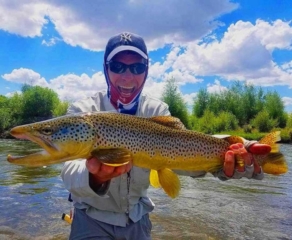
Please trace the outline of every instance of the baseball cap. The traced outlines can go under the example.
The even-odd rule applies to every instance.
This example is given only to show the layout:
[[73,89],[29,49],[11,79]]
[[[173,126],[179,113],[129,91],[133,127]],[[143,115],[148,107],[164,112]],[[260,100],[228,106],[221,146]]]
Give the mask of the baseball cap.
[[104,57],[104,61],[107,62],[111,60],[116,54],[122,51],[132,51],[137,53],[143,57],[144,59],[148,59],[147,47],[142,37],[136,34],[131,33],[127,32],[124,32],[110,38],[106,46]]

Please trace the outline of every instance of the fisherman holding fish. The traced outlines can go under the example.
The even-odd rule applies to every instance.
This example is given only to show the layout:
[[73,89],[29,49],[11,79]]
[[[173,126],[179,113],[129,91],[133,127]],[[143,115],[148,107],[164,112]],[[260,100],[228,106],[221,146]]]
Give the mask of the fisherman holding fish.
[[[148,215],[154,208],[154,204],[147,195],[150,173],[149,169],[132,166],[131,161],[126,164],[117,166],[105,165],[95,157],[91,157],[85,160],[70,161],[65,163],[61,175],[65,186],[69,191],[74,204],[74,214],[71,228],[70,239],[125,239],[142,240],[151,239],[151,230],[152,226]],[[104,60],[104,73],[108,87],[106,91],[101,91],[90,97],[72,104],[69,108],[68,113],[106,111],[146,117],[161,116],[170,116],[168,106],[163,102],[147,95],[142,92],[148,73],[149,59],[146,46],[144,40],[138,35],[124,32],[110,38],[105,49]],[[263,179],[263,173],[261,168],[253,159],[253,154],[267,154],[270,150],[270,146],[253,142],[246,141],[244,145],[239,143],[231,145],[225,156],[224,167],[220,170],[212,174],[222,180],[232,179],[239,179],[243,177],[258,179]],[[196,172],[176,171],[176,173],[193,177],[203,177],[207,172]],[[238,165],[235,160],[235,153],[242,162]]]

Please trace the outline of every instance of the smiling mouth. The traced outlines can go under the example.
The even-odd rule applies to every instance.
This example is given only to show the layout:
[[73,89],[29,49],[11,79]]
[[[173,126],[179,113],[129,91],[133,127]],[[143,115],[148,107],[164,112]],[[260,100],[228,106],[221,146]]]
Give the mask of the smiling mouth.
[[136,87],[123,87],[119,86],[118,88],[120,93],[124,95],[130,95],[134,92],[135,88]]

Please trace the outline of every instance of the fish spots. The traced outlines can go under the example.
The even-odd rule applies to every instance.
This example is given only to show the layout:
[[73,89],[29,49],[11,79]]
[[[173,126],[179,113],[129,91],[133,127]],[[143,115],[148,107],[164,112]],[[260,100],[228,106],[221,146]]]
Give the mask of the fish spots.
[[[166,127],[162,120],[153,121],[146,118],[114,113],[92,113],[91,115],[83,114],[66,116],[50,120],[46,123],[41,123],[30,126],[34,131],[38,131],[38,134],[44,139],[64,148],[71,144],[70,151],[75,151],[76,148],[83,149],[87,146],[98,148],[122,148],[131,151],[134,157],[141,157],[153,162],[159,160],[163,161],[166,165],[173,166],[176,164],[182,164],[186,165],[202,159],[212,162],[214,158],[223,158],[228,147],[229,143],[223,140],[192,131],[186,130],[181,128],[177,128],[171,124]],[[48,135],[39,130],[49,125],[52,131]]]
[[[37,132],[45,140],[57,143],[64,143],[68,141],[73,142],[77,142],[75,143],[81,142],[86,143],[84,142],[93,141],[95,135],[92,126],[85,121],[83,117],[73,115],[71,116],[65,116],[57,118],[43,122],[37,123],[33,125],[33,131]],[[47,121],[50,124],[46,124]]]
[[182,130],[178,130],[155,123],[149,121],[149,119],[143,118],[137,118],[120,114],[108,114],[106,115],[98,114],[91,120],[100,137],[96,140],[99,142],[95,145],[101,146],[114,147],[124,147],[131,151],[135,154],[142,151],[147,153],[149,157],[154,157],[157,153],[157,149],[163,158],[164,157],[174,161],[177,156],[185,157],[184,159],[196,153],[191,149],[198,149],[198,147],[192,136],[189,136],[189,131],[185,131],[185,139],[181,137]]
[[67,134],[68,133],[68,129],[66,128],[62,128],[61,130],[61,134]]

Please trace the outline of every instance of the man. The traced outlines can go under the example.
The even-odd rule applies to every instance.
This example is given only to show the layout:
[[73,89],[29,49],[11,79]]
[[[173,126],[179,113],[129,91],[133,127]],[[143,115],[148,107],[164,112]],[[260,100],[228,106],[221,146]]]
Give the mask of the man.
[[[151,225],[148,213],[154,209],[154,205],[147,195],[147,190],[149,186],[149,170],[136,167],[129,164],[117,167],[105,166],[94,157],[86,160],[66,162],[61,175],[65,185],[71,194],[74,204],[74,215],[71,227],[70,239],[137,239],[142,240],[150,239]],[[109,39],[104,56],[104,72],[108,87],[107,91],[99,92],[94,96],[75,103],[70,106],[68,113],[99,111],[111,111],[146,117],[162,115],[170,115],[167,104],[141,93],[147,77],[149,60],[146,46],[143,39],[139,36],[131,33],[121,33]],[[260,179],[264,178],[260,167],[254,162],[252,157],[241,144],[234,144],[226,154],[224,168],[213,175],[223,180],[230,178],[239,178],[243,177]],[[268,153],[270,149],[268,145],[262,145],[252,142],[247,142],[247,148],[254,153]],[[234,155],[239,152],[244,162],[244,166],[235,166],[235,159]],[[194,177],[204,176],[206,172],[178,172],[182,174]]]

